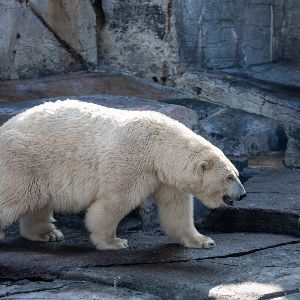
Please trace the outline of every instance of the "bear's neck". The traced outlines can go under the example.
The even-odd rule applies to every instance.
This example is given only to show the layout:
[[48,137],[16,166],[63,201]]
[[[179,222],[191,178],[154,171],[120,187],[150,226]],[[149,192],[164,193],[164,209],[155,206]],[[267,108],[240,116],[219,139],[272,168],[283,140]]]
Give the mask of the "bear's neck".
[[173,186],[181,190],[184,190],[187,179],[187,168],[190,167],[191,159],[195,153],[193,149],[198,149],[205,152],[207,147],[209,144],[206,140],[197,135],[192,131],[183,125],[182,124],[178,125],[176,126],[171,126],[165,129],[159,137],[159,141],[156,142],[154,157],[155,162],[154,163],[157,175],[160,182]]

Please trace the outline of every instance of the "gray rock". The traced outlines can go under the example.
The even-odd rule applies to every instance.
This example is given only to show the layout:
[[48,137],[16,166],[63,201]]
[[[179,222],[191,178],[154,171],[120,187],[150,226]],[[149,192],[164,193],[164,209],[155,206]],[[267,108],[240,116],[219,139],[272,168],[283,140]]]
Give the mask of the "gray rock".
[[292,168],[300,168],[300,140],[291,137],[288,140],[287,146],[285,154],[285,165]]
[[102,0],[102,7],[106,18],[106,22],[101,31],[101,50],[102,62],[122,69],[130,70],[149,77],[153,77],[156,81],[165,82],[169,76],[175,74],[178,63],[178,50],[174,36],[175,32],[174,22],[172,2],[155,0],[146,1]]
[[193,128],[198,121],[198,117],[197,113],[193,110],[182,106],[170,104],[162,103],[157,101],[151,100],[143,100],[138,98],[132,97],[120,96],[116,96],[104,94],[99,94],[97,95],[89,96],[67,97],[45,98],[37,100],[19,102],[11,104],[12,103],[0,103],[0,122],[6,121],[13,116],[25,110],[45,102],[70,99],[75,99],[87,102],[91,102],[99,105],[103,105],[109,107],[131,110],[150,110],[159,112],[164,114],[182,123],[188,127]]
[[193,92],[195,88],[202,90],[199,96],[203,100],[237,109],[276,120],[282,124],[289,124],[300,125],[299,113],[300,107],[299,95],[298,91],[287,91],[273,84],[262,83],[255,81],[222,73],[204,71],[202,72],[186,72],[176,80],[176,87],[185,91]]
[[276,121],[262,117],[235,110],[223,108],[223,110],[219,111],[205,119],[200,121],[196,132],[201,135],[223,151],[225,154],[235,156],[249,156],[267,154],[274,151],[285,150],[286,139],[283,130]]
[[299,14],[300,6],[299,2],[295,1],[280,1],[276,0],[256,1],[248,1],[244,0],[240,1],[232,0],[225,1],[219,0],[210,1],[204,0],[195,0],[184,2],[177,0],[175,3],[176,27],[180,52],[180,65],[185,69],[200,69],[198,67],[213,68],[241,67],[256,64],[267,63],[279,59],[300,60],[299,51],[300,47],[299,38],[299,19],[295,16]]
[[41,21],[26,4],[19,1],[8,0],[0,2],[0,36],[2,37],[0,43],[0,79],[15,79],[21,77],[30,77],[50,73],[56,73],[66,71],[75,71],[83,68],[81,63],[77,61],[67,50],[63,48],[56,38],[53,33],[46,28]]
[[[201,93],[201,98],[214,103],[226,105],[233,108],[269,118],[275,120],[286,128],[293,127],[293,132],[299,132],[300,124],[300,120],[299,116],[300,106],[299,88],[294,85],[292,87],[286,86],[286,80],[280,85],[278,85],[279,74],[275,73],[276,84],[265,81],[258,81],[255,79],[233,76],[228,74],[212,72],[186,72],[181,77],[176,80],[176,87],[192,92],[197,88]],[[287,138],[292,140],[287,144],[286,165],[293,167],[299,167],[299,150],[298,145],[299,135],[298,133],[297,138],[293,137],[289,128],[286,131]],[[272,75],[265,72],[263,77],[269,81]],[[295,72],[290,72],[289,76],[293,75]],[[288,65],[286,73],[289,69]]]
[[85,95],[106,94],[124,96],[133,96],[141,99],[156,100],[171,103],[178,101],[178,105],[182,102],[187,103],[187,100],[194,100],[194,96],[190,93],[179,90],[175,88],[165,86],[122,72],[100,71],[102,72],[81,72],[65,75],[45,76],[41,78],[20,80],[8,80],[0,81],[0,101],[3,102],[29,100],[61,96],[78,96]]
[[300,168],[300,127],[296,126],[293,125],[295,124],[290,124],[285,127],[286,135],[287,133],[288,141],[287,146],[285,154],[285,165],[289,167]]
[[160,224],[159,221],[158,213],[156,205],[155,205],[153,197],[149,197],[140,207],[138,210],[139,217],[142,221],[144,231],[145,230],[150,230],[159,227]]
[[275,85],[284,87],[288,91],[297,93],[300,89],[300,62],[293,61],[285,62],[280,62],[265,64],[256,65],[250,66],[246,69],[238,68],[234,68],[223,70],[227,73],[231,74],[235,74],[238,76],[242,76],[252,78],[269,83],[274,83]]
[[156,300],[160,298],[153,295],[115,286],[108,286],[100,284],[82,281],[55,280],[51,282],[34,282],[18,285],[18,282],[13,285],[0,286],[0,295],[6,299],[58,299],[62,300],[67,299],[81,300],[110,299],[119,300],[123,299],[146,300]]
[[247,197],[241,201],[235,203],[234,207],[225,207],[216,209],[209,212],[204,221],[204,227],[210,230],[229,232],[245,231],[250,232],[268,232],[293,235],[300,237],[299,219],[300,213],[300,202],[299,189],[300,171],[287,169],[282,166],[277,169],[265,170],[254,176],[243,184],[247,193]]
[[[132,265],[120,267],[116,266],[101,268],[80,269],[75,271],[65,272],[62,277],[78,280],[90,280],[103,284],[111,285],[116,281],[121,286],[149,292],[165,299],[237,299],[253,300],[258,299],[272,299],[272,295],[283,296],[290,293],[299,296],[300,267],[298,258],[299,254],[299,242],[295,244],[279,245],[254,250],[250,248],[244,252],[232,253],[227,256],[218,256],[183,262],[164,263]],[[252,238],[258,238],[273,239],[273,235],[245,235],[243,240],[238,241],[245,245],[249,243]],[[237,234],[225,235],[233,242]]]
[[46,24],[54,31],[61,41],[65,42],[73,51],[80,55],[86,64],[92,66],[97,66],[97,51],[96,28],[96,15],[90,0],[77,0],[73,1],[61,0],[56,1],[34,0],[30,0],[29,5],[39,17],[43,19]]

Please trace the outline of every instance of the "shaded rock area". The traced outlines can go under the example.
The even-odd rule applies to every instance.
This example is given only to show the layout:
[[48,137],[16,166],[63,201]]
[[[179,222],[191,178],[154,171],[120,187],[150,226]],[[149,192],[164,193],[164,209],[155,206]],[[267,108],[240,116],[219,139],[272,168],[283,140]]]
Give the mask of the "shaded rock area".
[[283,128],[274,120],[235,110],[231,109],[225,108],[200,121],[196,130],[195,131],[202,136],[207,139],[213,144],[222,150],[226,155],[239,156],[250,156],[267,154],[276,151],[281,151],[285,150],[286,144],[286,137]]
[[[299,239],[292,237],[278,235],[241,233],[229,234],[209,234],[218,243],[214,250],[194,249],[187,249],[168,240],[159,230],[144,232],[137,231],[129,232],[120,228],[119,235],[123,237],[129,238],[130,248],[119,251],[96,251],[89,241],[87,233],[84,227],[82,218],[74,217],[58,217],[58,225],[65,235],[65,240],[61,242],[45,243],[31,242],[20,239],[14,226],[10,228],[7,239],[0,242],[0,278],[2,283],[0,287],[0,296],[16,299],[23,299],[27,296],[46,299],[69,297],[92,299],[97,296],[124,297],[130,299],[162,299],[178,298],[183,299],[208,299],[213,294],[219,296],[215,299],[227,299],[229,289],[231,296],[240,297],[244,299],[258,299],[255,297],[276,293],[283,296],[285,292],[299,293]],[[242,275],[240,269],[242,265],[243,269]]]
[[295,236],[300,236],[300,196],[299,190],[300,170],[290,170],[283,167],[276,170],[272,169],[263,171],[249,179],[244,185],[247,192],[247,198],[243,201],[236,203],[234,207],[226,207],[209,211],[207,216],[203,218],[205,224],[200,225],[212,230],[230,232],[242,231],[257,232],[269,232],[294,235]]
[[[236,109],[275,120],[277,124],[272,130],[278,133],[283,129],[277,130],[276,128],[283,128],[288,139],[286,153],[285,162],[286,166],[299,168],[300,164],[299,157],[299,146],[300,141],[299,136],[300,120],[299,116],[300,108],[300,92],[299,87],[276,84],[272,82],[259,80],[255,78],[245,77],[241,74],[240,75],[216,72],[210,72],[205,71],[201,72],[187,72],[177,79],[176,84],[177,87],[198,95],[204,100]],[[266,126],[267,129],[272,122],[265,119],[269,125]],[[252,125],[253,125],[258,121],[254,121]]]

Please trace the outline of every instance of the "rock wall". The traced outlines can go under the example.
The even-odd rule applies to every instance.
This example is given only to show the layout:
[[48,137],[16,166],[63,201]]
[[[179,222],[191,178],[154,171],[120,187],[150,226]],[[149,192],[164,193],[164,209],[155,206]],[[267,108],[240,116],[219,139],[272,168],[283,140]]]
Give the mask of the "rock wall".
[[204,68],[221,68],[242,67],[284,59],[300,61],[300,2],[295,0],[122,0],[4,0],[0,2],[0,79],[8,79],[30,77],[51,73],[57,73],[91,69],[105,65],[131,71],[159,82],[163,82],[182,71]]
[[150,77],[164,78],[182,71],[191,70],[199,70],[199,68],[221,68],[246,67],[255,64],[269,63],[280,59],[295,60],[300,60],[300,18],[298,18],[300,11],[300,2],[296,0],[170,0],[161,1],[157,0],[143,1],[102,0],[103,8],[106,18],[106,24],[102,33],[103,56],[104,62],[114,66],[131,70]]
[[101,35],[101,52],[103,59],[103,63],[116,66],[116,67],[133,71],[142,76],[152,77],[156,81],[165,81],[168,76],[176,73],[176,69],[179,62],[178,49],[175,38],[176,30],[174,23],[174,17],[172,13],[174,8],[172,0],[102,0],[102,5],[106,20],[106,24],[103,28]]
[[180,50],[180,60],[182,68],[198,69],[199,67],[214,68],[244,67],[250,65],[270,62],[282,59],[300,60],[300,20],[299,16],[300,10],[300,2],[296,0],[216,0],[192,0],[184,1],[176,0],[176,25]]
[[11,79],[31,77],[52,73],[58,73],[75,71],[87,69],[92,66],[97,64],[96,23],[95,14],[90,0],[76,0],[72,1],[62,0],[49,1],[45,0],[29,0],[25,1],[19,0],[4,0],[0,2],[0,79]]

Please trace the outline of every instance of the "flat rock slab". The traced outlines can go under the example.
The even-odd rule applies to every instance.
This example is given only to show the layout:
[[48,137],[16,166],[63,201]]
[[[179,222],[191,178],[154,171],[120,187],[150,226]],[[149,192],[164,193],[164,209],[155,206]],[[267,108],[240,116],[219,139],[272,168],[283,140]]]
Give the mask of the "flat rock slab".
[[49,243],[30,242],[19,238],[16,225],[9,228],[6,239],[0,242],[0,298],[15,299],[98,299],[155,299],[206,299],[210,297],[216,299],[256,299],[264,295],[275,294],[281,296],[287,293],[298,294],[300,263],[299,259],[300,249],[300,239],[295,237],[270,234],[235,233],[229,234],[208,234],[216,241],[217,247],[211,250],[185,248],[168,240],[159,229],[149,232],[135,231],[137,232],[120,231],[118,236],[128,238],[130,247],[119,251],[97,251],[89,241],[82,216],[58,216],[58,226],[65,235],[65,241]]
[[240,76],[222,73],[204,71],[206,72],[185,72],[176,82],[176,86],[181,89],[191,92],[199,91],[198,94],[201,99],[214,103],[228,106],[232,108],[239,109],[247,112],[252,113],[276,120],[283,124],[292,124],[300,126],[300,121],[299,117],[300,105],[299,88],[292,88],[253,79],[245,78]]
[[225,71],[232,74],[241,75],[241,76],[245,75],[252,78],[268,82],[271,82],[283,86],[290,87],[290,89],[295,89],[300,88],[300,62],[292,61],[294,62],[287,62],[281,63],[283,62],[264,64],[251,66],[245,69],[228,69]]
[[55,280],[48,282],[20,282],[19,284],[7,285],[0,285],[0,298],[9,299],[58,299],[63,300],[67,299],[78,300],[112,299],[117,300],[125,299],[146,300],[150,300],[161,299],[158,297],[150,294],[124,288],[118,288],[97,283],[78,281]]
[[266,170],[251,178],[244,184],[248,196],[243,201],[235,203],[234,207],[225,207],[213,210],[209,212],[204,221],[204,226],[211,230],[230,232],[242,231],[259,232],[268,232],[300,236],[300,170],[295,170],[282,168],[278,170]]
[[11,228],[6,239],[0,242],[0,280],[18,280],[26,278],[43,279],[56,278],[60,272],[80,267],[110,266],[117,265],[128,265],[151,264],[173,262],[182,262],[212,258],[217,257],[226,257],[232,255],[250,252],[258,249],[272,247],[279,244],[294,243],[300,240],[291,236],[238,233],[239,234],[214,234],[211,236],[215,239],[217,246],[211,250],[185,248],[168,240],[160,231],[144,233],[140,231],[131,233],[125,232],[118,234],[122,237],[128,238],[130,247],[120,251],[97,251],[89,241],[88,234],[83,225],[83,220],[75,217],[75,219],[68,217],[63,222],[59,222],[58,227],[62,230],[65,235],[65,240],[61,242],[47,243],[29,242],[18,237],[18,233],[15,227]]
[[[183,263],[140,265],[136,265],[119,267],[118,266],[78,269],[62,273],[62,279],[85,280],[89,280],[98,283],[130,288],[148,292],[159,296],[163,299],[218,299],[222,300],[243,299],[251,300],[258,299],[272,299],[280,296],[289,295],[297,295],[300,299],[300,260],[299,262],[300,248],[298,244],[273,247],[245,254],[237,255],[232,254],[230,257],[218,257],[205,259]],[[250,239],[255,237],[248,236]]]
[[99,94],[99,95],[68,97],[64,96],[53,98],[46,98],[37,100],[25,101],[14,103],[0,103],[0,124],[2,124],[15,115],[25,110],[40,104],[51,101],[52,102],[59,100],[76,99],[82,101],[89,102],[110,107],[129,110],[153,110],[164,114],[184,124],[191,129],[198,121],[198,114],[194,110],[178,105],[163,103],[157,101],[141,99],[135,97],[107,95],[105,94]]
[[177,89],[165,86],[143,79],[136,77],[132,75],[114,72],[104,72],[92,73],[80,72],[66,75],[56,75],[44,77],[36,79],[20,80],[9,80],[0,82],[0,101],[19,101],[37,99],[49,97],[64,96],[78,96],[85,95],[106,94],[127,96],[131,96],[143,99],[147,99],[165,101],[195,99],[190,93],[181,91]]
[[300,214],[300,170],[284,169],[279,170],[270,170],[261,172],[260,174],[251,178],[245,183],[245,187],[248,197],[243,201],[239,202],[234,206],[241,208],[256,208],[261,209],[282,211]]

